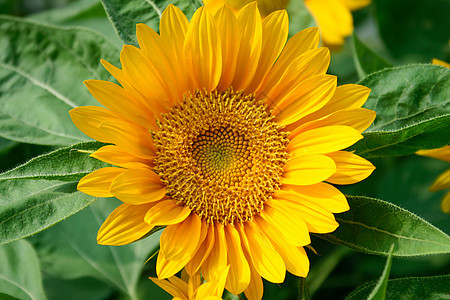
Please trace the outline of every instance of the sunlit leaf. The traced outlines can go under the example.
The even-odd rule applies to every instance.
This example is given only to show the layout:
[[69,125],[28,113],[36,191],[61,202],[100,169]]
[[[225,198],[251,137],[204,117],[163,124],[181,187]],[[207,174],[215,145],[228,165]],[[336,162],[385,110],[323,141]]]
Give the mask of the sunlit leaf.
[[395,156],[409,155],[420,149],[438,148],[450,144],[450,112],[449,108],[450,100],[450,69],[439,66],[429,65],[408,65],[384,70],[374,73],[364,79],[359,83],[373,89],[364,107],[376,111],[377,117],[374,123],[364,134],[364,138],[352,147],[360,155],[366,157]]
[[101,58],[117,63],[119,49],[99,35],[89,30],[48,26],[15,18],[3,16],[0,20],[0,100],[0,136],[22,142],[47,145],[68,145],[91,139],[78,130],[71,121],[68,111],[76,106],[85,105],[98,105],[94,98],[90,95],[82,82],[87,79],[105,79],[110,78],[99,62]]
[[180,8],[189,19],[193,14],[198,4],[198,1],[174,0],[131,0],[127,1],[113,0],[102,0],[103,5],[111,21],[124,44],[135,45],[137,46],[136,29],[136,24],[143,23],[151,27],[158,32],[159,30],[159,24],[162,13],[169,4],[172,4]]
[[379,255],[388,255],[390,247],[394,243],[392,255],[398,257],[416,256],[434,254],[443,254],[450,253],[450,237],[446,234],[423,219],[408,211],[390,203],[377,199],[359,196],[346,196],[350,205],[350,211],[335,216],[340,225],[336,231],[329,234],[317,236],[331,242],[347,246],[362,252]]
[[13,243],[2,245],[0,247],[0,299],[43,300],[41,299],[46,299],[42,285],[41,273],[38,258],[32,246],[26,240],[21,240]]

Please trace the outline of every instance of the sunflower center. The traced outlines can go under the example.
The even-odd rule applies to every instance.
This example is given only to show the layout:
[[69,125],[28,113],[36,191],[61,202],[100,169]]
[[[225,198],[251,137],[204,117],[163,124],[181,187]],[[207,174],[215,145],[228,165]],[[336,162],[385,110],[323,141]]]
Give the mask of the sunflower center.
[[264,204],[279,187],[284,164],[286,163],[287,155],[285,148],[288,142],[287,137],[288,133],[281,130],[281,126],[276,124],[263,101],[257,101],[253,95],[247,95],[229,89],[221,93],[217,92],[205,93],[198,91],[192,95],[186,96],[182,102],[172,108],[169,113],[162,115],[160,122],[160,131],[152,132],[157,152],[155,171],[159,174],[167,189],[167,194],[180,203],[187,205],[208,223],[217,222],[224,224],[247,221],[263,209]]

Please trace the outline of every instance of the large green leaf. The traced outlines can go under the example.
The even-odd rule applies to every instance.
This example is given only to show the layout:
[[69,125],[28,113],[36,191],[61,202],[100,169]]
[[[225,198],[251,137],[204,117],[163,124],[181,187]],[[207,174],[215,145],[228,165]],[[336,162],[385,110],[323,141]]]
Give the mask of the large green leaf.
[[347,198],[350,205],[350,211],[337,215],[336,218],[340,225],[336,231],[332,233],[318,236],[331,242],[347,246],[359,251],[371,254],[382,255],[388,255],[391,245],[394,244],[393,257],[403,257],[436,254],[450,253],[450,237],[446,234],[426,221],[410,212],[388,202],[376,199],[359,196],[348,196]]
[[448,16],[450,9],[450,1],[446,0],[435,0],[431,1],[415,0],[375,0],[376,15],[379,26],[379,31],[387,47],[395,58],[404,63],[419,62],[431,62],[432,57],[444,59],[444,53],[448,44],[450,23]]
[[88,208],[47,230],[30,238],[38,252],[44,271],[52,276],[63,279],[74,279],[88,276],[102,280],[119,291],[128,295],[132,299],[136,299],[137,285],[146,260],[159,244],[159,233],[129,245],[119,247],[98,245],[96,241],[97,231],[109,213],[121,203],[115,199],[100,199]]
[[68,145],[90,139],[75,127],[70,118],[68,111],[73,108],[80,105],[99,105],[83,85],[82,81],[88,79],[105,79],[109,78],[99,62],[102,58],[116,63],[119,56],[119,49],[99,35],[89,30],[77,28],[64,28],[44,25],[15,18],[2,16],[0,20],[0,84],[0,136],[14,140],[29,143],[49,145]]
[[101,0],[107,13],[119,36],[124,43],[124,44],[137,45],[136,30],[136,24],[141,23],[147,24],[156,31],[159,31],[159,24],[162,13],[169,4],[173,4],[182,10],[189,19],[193,14],[198,4],[197,1],[175,0],[132,0],[128,1],[114,0]]
[[62,220],[84,208],[96,199],[77,191],[76,180],[96,169],[107,165],[93,158],[89,158],[89,153],[99,148],[103,144],[96,142],[86,142],[63,148],[35,158],[24,164],[0,175],[0,244],[12,241],[38,232]]
[[42,286],[42,282],[40,268],[38,258],[32,246],[26,240],[22,240],[12,243],[0,246],[0,299],[40,300],[41,299],[46,299]]
[[381,70],[385,68],[392,67],[392,65],[375,53],[364,44],[354,32],[352,39],[354,55],[353,56],[358,74],[360,78],[364,78],[368,74]]
[[[402,278],[390,280],[389,279],[386,294],[386,299],[405,300],[415,299],[426,300],[449,299],[450,291],[450,275],[444,276],[424,277]],[[367,298],[376,284],[376,282],[371,282],[358,288],[345,298],[348,300],[354,300],[367,299]]]
[[375,121],[364,134],[365,138],[352,147],[360,155],[365,157],[396,156],[410,155],[420,149],[428,149],[441,147],[450,144],[450,111],[449,107],[450,101],[450,70],[441,66],[427,65],[408,65],[384,70],[374,73],[364,79],[359,83],[373,89],[364,107],[377,111],[377,117]]

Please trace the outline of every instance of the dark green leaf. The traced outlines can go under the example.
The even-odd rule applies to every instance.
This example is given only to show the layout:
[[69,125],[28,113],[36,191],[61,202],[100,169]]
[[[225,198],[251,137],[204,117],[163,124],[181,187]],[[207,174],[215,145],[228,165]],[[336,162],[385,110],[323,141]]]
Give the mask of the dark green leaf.
[[143,23],[148,25],[158,32],[159,30],[159,24],[162,13],[169,4],[173,4],[182,10],[189,20],[195,11],[195,6],[192,1],[178,0],[132,0],[128,1],[114,0],[102,0],[103,5],[121,40],[126,44],[137,46],[136,29],[136,24]]
[[12,243],[0,246],[0,299],[6,299],[37,300],[46,299],[42,286],[42,283],[40,269],[38,258],[32,246],[26,240],[22,240]]
[[394,245],[391,245],[385,267],[381,276],[376,285],[370,294],[367,299],[370,300],[385,300],[386,298],[386,291],[388,283],[389,277],[390,272],[392,264],[392,252],[394,248]]
[[9,17],[0,17],[0,85],[0,136],[14,140],[29,143],[49,145],[69,145],[90,139],[75,127],[69,116],[69,110],[80,105],[99,105],[83,85],[82,81],[88,79],[105,79],[110,78],[100,64],[100,58],[116,63],[118,59],[119,49],[99,35],[89,30],[84,29],[53,27]]
[[347,196],[350,206],[350,211],[337,215],[336,218],[340,225],[336,231],[329,234],[317,236],[331,242],[347,246],[359,251],[371,254],[382,255],[388,255],[390,247],[394,243],[393,257],[401,257],[450,253],[450,237],[446,234],[426,221],[408,211],[390,203],[381,200],[359,196]]
[[32,179],[39,179],[56,180],[71,181],[79,179],[83,176],[95,170],[109,165],[89,156],[89,154],[100,148],[104,144],[97,142],[84,142],[60,149],[34,158],[24,164],[4,173],[0,174],[0,182],[7,180]]
[[450,1],[446,0],[435,0],[431,1],[415,0],[375,0],[376,15],[381,36],[392,55],[404,63],[419,62],[431,62],[431,58],[437,58],[444,59],[444,50],[448,45],[450,22],[448,15],[450,8]]
[[98,245],[96,239],[97,232],[106,216],[121,203],[113,198],[100,199],[88,208],[51,228],[31,238],[36,248],[45,272],[55,277],[63,279],[74,279],[87,276],[96,278],[112,286],[117,290],[130,296],[131,299],[136,299],[137,285],[146,260],[159,244],[159,233],[147,238],[129,245],[116,247]]
[[360,40],[358,36],[354,33],[352,38],[353,42],[353,49],[354,53],[353,57],[355,62],[355,64],[359,77],[362,78],[371,73],[381,70],[385,68],[392,67],[392,65],[379,56],[370,49]]
[[96,279],[87,277],[71,280],[63,280],[48,276],[45,276],[45,270],[43,270],[44,274],[44,278],[43,282],[46,293],[49,300],[81,300],[79,299],[88,300],[97,300],[110,299],[111,295],[115,291],[110,286]]
[[[389,280],[386,295],[386,299],[405,300],[415,299],[426,300],[446,300],[450,299],[450,275],[443,276],[425,277],[402,278]],[[376,282],[371,282],[360,287],[347,296],[346,300],[355,300],[366,299],[375,285],[376,285]]]
[[384,70],[374,73],[364,79],[359,83],[373,89],[364,107],[377,111],[377,118],[370,128],[364,134],[365,138],[352,147],[358,154],[367,158],[385,156],[401,156],[411,154],[421,149],[430,149],[444,146],[450,144],[450,137],[448,133],[450,129],[450,111],[449,107],[450,101],[450,70],[441,66],[427,65],[408,65]]

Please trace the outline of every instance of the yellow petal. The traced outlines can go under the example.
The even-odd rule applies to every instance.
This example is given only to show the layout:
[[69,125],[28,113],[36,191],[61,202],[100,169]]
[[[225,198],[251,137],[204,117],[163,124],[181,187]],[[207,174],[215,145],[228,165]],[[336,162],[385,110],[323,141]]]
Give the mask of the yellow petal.
[[187,283],[174,276],[169,278],[173,279],[177,278],[177,282],[179,284],[174,284],[170,282],[167,280],[161,280],[157,278],[149,277],[150,281],[151,280],[157,285],[175,298],[178,298],[184,300],[188,300],[187,292],[188,286],[187,288]]
[[450,169],[448,169],[448,170],[441,174],[433,184],[430,188],[430,191],[436,191],[444,189],[450,188]]
[[84,82],[91,94],[103,105],[112,111],[123,117],[148,129],[150,128],[154,130],[158,129],[153,113],[143,104],[136,99],[129,93],[119,86],[111,82],[99,80],[86,80]]
[[307,156],[300,156],[289,160],[284,167],[284,172],[283,176],[281,180],[283,184],[300,185],[310,185],[318,183],[325,180],[331,176],[332,174],[336,172],[336,166],[334,161],[330,158],[326,156],[322,155],[311,155]]
[[211,15],[204,7],[200,7],[194,14],[189,26],[184,46],[184,50],[188,64],[188,65],[192,71],[191,75],[197,88],[201,90],[206,89],[208,92],[214,90],[219,82],[222,70],[222,61],[221,44],[218,31]]
[[263,295],[263,291],[264,289],[262,279],[260,275],[256,270],[251,261],[250,255],[249,255],[247,251],[244,251],[245,253],[246,258],[249,263],[251,275],[250,283],[244,292],[248,300],[261,300]]
[[237,17],[240,30],[240,48],[237,59],[235,75],[232,84],[234,90],[245,90],[254,78],[258,65],[261,53],[262,41],[262,26],[261,17],[256,2],[252,2],[241,9],[238,14]]
[[161,235],[160,242],[160,250],[168,260],[185,260],[184,257],[191,257],[195,254],[194,252],[199,244],[201,232],[201,220],[195,213],[191,213],[185,220],[174,225],[170,225],[166,227]]
[[288,36],[289,22],[286,10],[279,10],[271,14],[263,20],[262,27],[262,42],[261,55],[254,78],[248,89],[250,91],[256,91],[261,84],[280,54],[286,42]]
[[230,266],[230,270],[228,275],[226,279],[226,288],[232,293],[236,295],[242,293],[246,289],[250,282],[250,277],[251,277],[249,265],[244,255],[239,234],[233,225],[228,224],[225,228],[225,235],[227,246],[227,262]]
[[287,125],[293,123],[302,118],[316,111],[324,106],[331,98],[335,92],[337,80],[335,76],[327,75],[318,75],[309,78],[303,81],[288,93],[284,98],[280,99],[274,108],[275,121],[282,125]]
[[327,179],[328,182],[335,184],[352,184],[363,180],[367,178],[373,172],[375,168],[372,163],[361,157],[350,152],[342,151],[331,153],[326,155],[330,157],[335,161],[336,165],[336,172]]
[[325,44],[340,45],[344,43],[344,38],[352,33],[353,29],[353,19],[349,10],[342,2],[334,0],[305,0],[305,4],[310,11],[319,26],[322,38]]
[[337,125],[333,126],[326,126],[310,130],[299,134],[291,140],[286,149],[287,152],[294,157],[305,155],[319,154],[328,153],[347,148],[355,143],[363,137],[358,131],[348,126]]
[[90,155],[90,156],[103,161],[120,167],[127,168],[142,168],[151,167],[153,164],[151,160],[143,159],[134,156],[114,145],[108,145],[102,147]]
[[276,228],[259,216],[256,216],[254,220],[255,223],[263,234],[268,238],[275,249],[281,256],[285,262],[286,268],[289,272],[297,276],[306,277],[308,273],[309,269],[309,260],[303,247],[297,247],[290,244],[286,242],[284,238],[282,233]]
[[335,220],[334,215],[327,210],[315,204],[308,201],[302,201],[298,198],[296,194],[282,191],[280,191],[273,200],[272,202],[290,211],[294,211],[299,218],[303,219],[307,226],[309,232],[318,233],[328,233],[334,231],[339,225]]
[[449,214],[450,212],[450,191],[446,193],[446,194],[442,200],[441,204],[441,208],[443,212]]
[[305,117],[302,121],[304,122],[317,120],[343,109],[359,108],[365,103],[369,96],[371,90],[365,86],[353,84],[345,84],[347,85],[337,86],[335,93],[328,103],[324,107],[317,111]]
[[99,128],[100,124],[106,121],[111,121],[122,122],[122,120],[109,110],[105,108],[94,106],[81,106],[73,109],[69,112],[72,120],[75,125],[84,133],[90,137],[98,141],[106,143],[112,143],[112,139]]
[[165,196],[165,188],[158,175],[154,172],[148,169],[129,169],[118,176],[111,184],[111,193],[122,201],[133,205],[137,205],[152,202],[159,200]]
[[192,276],[193,274],[197,273],[200,268],[206,260],[211,252],[214,246],[215,236],[214,232],[214,228],[213,224],[208,226],[208,231],[205,239],[200,247],[191,260],[186,266],[186,270],[188,274]]
[[340,213],[349,210],[349,206],[346,198],[343,193],[333,186],[323,182],[312,185],[299,186],[297,185],[283,185],[283,190],[290,191],[298,193],[298,197],[304,199],[301,201],[309,201],[317,204],[323,208],[328,210],[334,213]]
[[154,144],[149,131],[143,127],[129,123],[108,121],[100,123],[99,127],[109,139],[110,141],[131,154],[140,158],[147,159],[151,159],[156,156]]
[[260,90],[269,91],[277,83],[288,68],[294,61],[299,62],[298,57],[307,51],[317,48],[320,42],[318,29],[314,27],[300,31],[289,39],[287,43],[279,57],[271,70],[269,74],[264,81],[264,83]]
[[303,246],[308,244],[311,242],[308,230],[306,225],[302,218],[294,211],[289,211],[289,209],[281,205],[275,201],[271,201],[270,203],[266,203],[264,209],[261,213],[260,216],[273,226],[277,228],[283,235],[285,239],[289,244],[297,246]]
[[221,39],[222,55],[222,74],[217,89],[222,91],[230,87],[234,77],[236,68],[236,63],[240,46],[240,39],[236,38],[240,35],[238,24],[234,13],[226,6],[222,6],[215,16],[218,32]]
[[137,240],[145,235],[154,227],[144,222],[144,217],[146,213],[154,204],[154,203],[139,205],[132,205],[125,203],[117,208],[109,215],[100,228],[97,235],[97,242],[102,245],[112,245],[116,246],[129,244]]
[[107,167],[105,168],[99,169],[87,175],[80,180],[77,186],[78,190],[86,194],[97,197],[113,197],[113,195],[110,191],[111,184],[119,175],[126,171],[126,169],[111,167]]
[[219,271],[220,273],[219,277],[213,281],[204,283],[198,288],[197,293],[195,299],[199,300],[208,299],[211,297],[218,297],[218,299],[222,299],[221,297],[223,293],[225,287],[226,279],[227,279],[230,267],[226,266],[227,267],[224,267]]
[[102,59],[101,58],[101,63],[106,70],[115,78],[126,91],[130,93],[137,99],[143,103],[143,98],[139,91],[135,89],[126,76],[122,70],[116,67],[110,63]]
[[298,85],[304,80],[313,76],[326,74],[330,61],[330,53],[328,48],[323,47],[321,48],[309,50],[298,57],[289,65],[280,78],[272,76],[272,81],[268,81],[264,90],[263,93],[267,98],[267,102],[271,105],[275,105],[281,101],[289,94],[292,96],[291,90],[299,89]]
[[203,277],[208,281],[211,281],[218,277],[222,268],[227,265],[227,243],[225,237],[224,228],[222,224],[213,224],[215,233],[214,244],[210,254],[202,266],[201,269]]
[[243,224],[243,231],[241,231],[241,237],[243,240],[247,250],[250,255],[252,263],[255,268],[260,275],[267,280],[274,283],[280,283],[284,281],[286,270],[284,262],[281,256],[277,253],[268,239],[264,235],[260,233],[257,227],[253,223],[253,221],[249,221]]
[[161,201],[150,209],[145,216],[145,222],[153,226],[160,225],[160,226],[171,225],[179,223],[183,221],[188,217],[192,210],[187,206],[177,205],[177,200],[169,200]]
[[428,150],[421,150],[416,152],[416,154],[420,155],[434,158],[450,162],[450,146],[445,146],[440,148]]
[[361,8],[370,4],[371,0],[340,0],[343,4],[351,10],[356,10]]
[[322,127],[336,125],[342,125],[349,126],[355,129],[361,133],[370,126],[373,122],[376,116],[375,111],[370,110],[363,108],[351,108],[338,111],[327,116],[321,119],[308,122],[300,126],[295,129],[290,133],[289,138],[292,139],[300,133],[306,131]]

